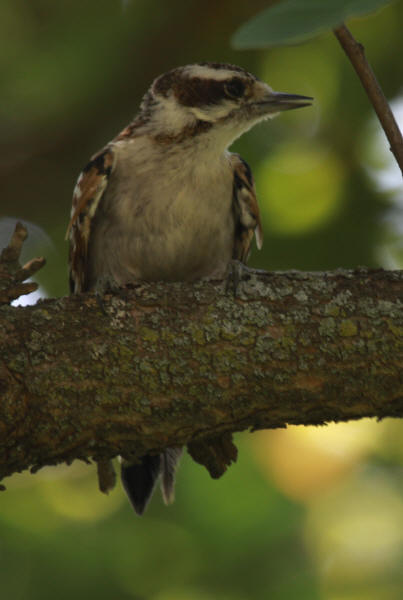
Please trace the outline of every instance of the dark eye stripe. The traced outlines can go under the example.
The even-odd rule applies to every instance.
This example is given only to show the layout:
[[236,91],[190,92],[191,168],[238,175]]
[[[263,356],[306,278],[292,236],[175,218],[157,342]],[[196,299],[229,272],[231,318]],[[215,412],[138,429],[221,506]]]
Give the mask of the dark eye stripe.
[[[204,78],[196,76],[192,77],[189,73],[180,68],[171,71],[157,78],[154,84],[154,92],[168,98],[170,92],[174,94],[179,104],[186,106],[199,107],[208,105],[217,104],[226,98],[230,98],[234,99],[242,97],[245,92],[247,84],[243,77],[234,74],[232,78],[228,80],[217,80],[213,78]],[[240,73],[245,73],[252,81],[252,76],[239,68]]]
[[225,96],[225,93],[223,87],[223,82],[210,79],[203,79],[195,77],[187,79],[184,86],[183,82],[174,88],[174,93],[180,104],[187,106],[202,106],[219,103]]

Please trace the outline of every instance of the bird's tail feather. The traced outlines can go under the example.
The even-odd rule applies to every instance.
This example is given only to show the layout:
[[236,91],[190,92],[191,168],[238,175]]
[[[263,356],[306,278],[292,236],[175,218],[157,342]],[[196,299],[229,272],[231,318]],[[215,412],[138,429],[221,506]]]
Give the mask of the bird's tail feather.
[[161,462],[159,454],[155,456],[147,455],[142,457],[139,463],[131,464],[126,461],[122,462],[121,477],[124,488],[131,503],[135,511],[138,515],[142,515],[151,497],[157,480],[161,471]]
[[161,477],[161,489],[164,501],[167,505],[174,500],[174,489],[176,468],[183,449],[173,448],[169,448],[159,455],[146,455],[142,457],[138,463],[132,464],[126,461],[122,461],[121,476],[123,485],[129,499],[135,511],[138,515],[142,515],[148,504],[153,493],[158,478]]
[[165,504],[169,504],[173,502],[175,497],[175,477],[176,471],[183,449],[181,448],[167,448],[161,455],[161,491]]

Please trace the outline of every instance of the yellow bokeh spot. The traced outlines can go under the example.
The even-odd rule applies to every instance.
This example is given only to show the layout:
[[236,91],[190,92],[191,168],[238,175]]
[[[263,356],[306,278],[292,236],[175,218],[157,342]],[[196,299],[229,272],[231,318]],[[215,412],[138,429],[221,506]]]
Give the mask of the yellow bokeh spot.
[[403,548],[403,505],[398,486],[381,472],[368,472],[362,471],[355,477],[348,480],[342,485],[330,491],[311,504],[306,524],[306,542],[319,567],[323,578],[329,582],[371,582],[389,570],[399,569]]
[[265,230],[275,231],[282,234],[300,234],[315,229],[324,225],[336,215],[341,206],[343,187],[343,170],[336,156],[329,151],[325,151],[318,147],[306,147],[306,143],[285,143],[277,148],[274,154],[270,155],[260,165],[256,173],[257,187],[261,204]]
[[254,434],[253,445],[257,458],[263,469],[282,491],[289,496],[298,500],[308,502],[335,485],[367,453],[378,446],[384,425],[368,418],[355,422],[333,424],[323,427],[313,427],[291,426],[284,430]]

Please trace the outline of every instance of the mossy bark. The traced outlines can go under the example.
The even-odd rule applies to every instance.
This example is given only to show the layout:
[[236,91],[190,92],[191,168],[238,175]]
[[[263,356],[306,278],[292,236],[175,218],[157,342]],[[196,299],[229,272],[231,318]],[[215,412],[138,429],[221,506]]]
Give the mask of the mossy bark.
[[104,458],[120,454],[131,456],[214,437],[249,428],[284,427],[287,423],[312,424],[368,417],[403,417],[403,310],[403,272],[361,270],[326,273],[243,273],[236,297],[226,292],[222,283],[172,284],[142,284],[103,298],[102,307],[91,294],[42,301],[33,307],[17,308],[6,306],[0,307],[0,478],[23,469],[77,459]]

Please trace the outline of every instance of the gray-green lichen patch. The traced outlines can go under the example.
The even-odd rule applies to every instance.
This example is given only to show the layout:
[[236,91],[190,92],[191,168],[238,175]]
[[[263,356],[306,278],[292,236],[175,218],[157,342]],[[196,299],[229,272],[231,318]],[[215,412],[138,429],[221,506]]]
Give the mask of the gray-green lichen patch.
[[348,309],[350,305],[354,304],[354,302],[352,302],[352,292],[347,289],[340,292],[334,297],[333,298],[332,302],[340,307],[345,308],[343,309]]
[[338,317],[340,313],[340,307],[331,303],[329,304],[327,304],[324,309],[324,314],[331,317]]
[[334,318],[333,317],[330,317],[322,319],[319,325],[319,331],[320,335],[329,337],[333,337],[336,330],[336,322]]
[[159,332],[155,330],[145,326],[142,326],[139,331],[139,335],[142,339],[142,340],[146,342],[150,342],[151,344],[155,344],[159,339]]
[[403,343],[403,318],[402,320],[402,324],[401,326],[397,326],[392,323],[391,320],[388,320],[387,323],[388,328],[395,337],[402,343]]
[[340,323],[338,327],[338,330],[341,336],[345,337],[349,337],[357,335],[358,331],[358,328],[356,324],[350,319],[345,319],[340,322]]
[[298,290],[294,297],[295,297],[297,301],[303,303],[307,302],[308,298],[307,294],[302,290]]

